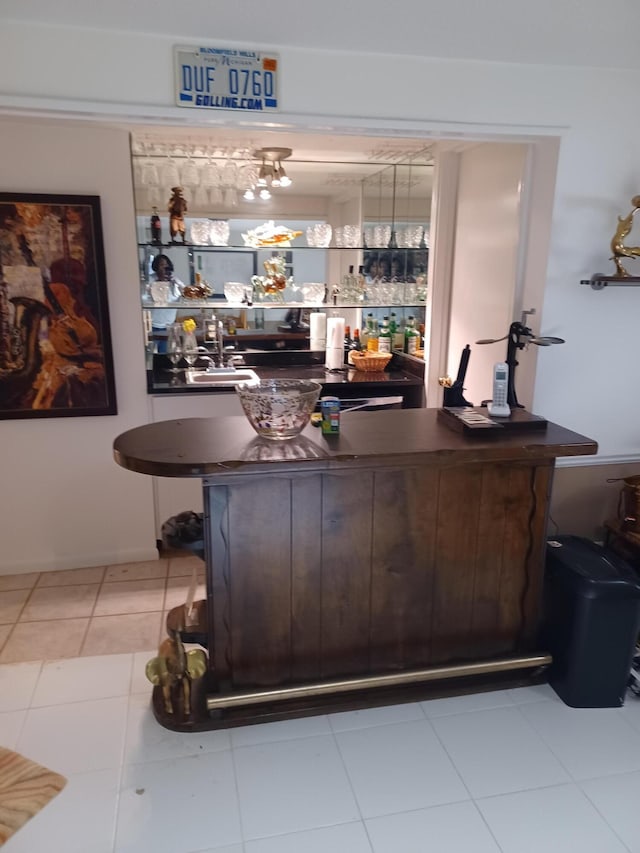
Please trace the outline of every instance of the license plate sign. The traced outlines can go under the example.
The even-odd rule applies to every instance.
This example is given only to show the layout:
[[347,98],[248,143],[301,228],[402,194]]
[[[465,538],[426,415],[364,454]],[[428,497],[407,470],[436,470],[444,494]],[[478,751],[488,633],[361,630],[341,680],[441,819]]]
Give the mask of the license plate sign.
[[177,106],[211,110],[232,110],[246,112],[272,112],[278,110],[278,55],[250,50],[204,47],[174,47],[176,100]]

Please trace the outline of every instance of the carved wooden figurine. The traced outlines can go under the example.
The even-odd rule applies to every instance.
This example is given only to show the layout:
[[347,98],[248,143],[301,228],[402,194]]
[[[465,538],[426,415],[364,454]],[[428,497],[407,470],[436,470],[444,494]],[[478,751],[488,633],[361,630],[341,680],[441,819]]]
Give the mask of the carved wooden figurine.
[[183,187],[177,186],[171,189],[172,194],[168,206],[168,211],[170,215],[170,234],[172,243],[176,243],[176,236],[180,233],[182,243],[186,243],[185,234],[185,224],[184,215],[187,211],[187,203],[183,195]]
[[148,679],[154,685],[162,687],[166,714],[174,714],[173,693],[174,687],[182,691],[184,716],[188,717],[191,712],[191,680],[202,676],[207,670],[207,658],[205,653],[200,649],[185,650],[179,632],[172,632],[170,636],[161,643],[158,651],[158,655],[147,663],[145,672]]

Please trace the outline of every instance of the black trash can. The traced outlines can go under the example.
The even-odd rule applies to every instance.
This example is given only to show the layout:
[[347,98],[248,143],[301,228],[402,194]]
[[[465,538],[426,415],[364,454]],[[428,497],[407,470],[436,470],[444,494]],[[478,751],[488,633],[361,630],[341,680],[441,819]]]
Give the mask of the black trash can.
[[554,659],[549,671],[549,682],[561,699],[569,706],[582,708],[617,707],[624,703],[640,622],[640,580],[632,568],[613,552],[584,538],[573,536],[561,536],[547,542],[544,619],[542,642]]

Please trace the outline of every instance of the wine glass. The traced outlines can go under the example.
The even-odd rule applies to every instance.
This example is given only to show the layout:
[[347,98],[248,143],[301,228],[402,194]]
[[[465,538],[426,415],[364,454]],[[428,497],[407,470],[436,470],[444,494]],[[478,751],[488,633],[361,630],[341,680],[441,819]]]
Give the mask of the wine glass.
[[200,181],[199,169],[193,158],[194,151],[193,146],[189,146],[187,154],[188,154],[187,161],[182,168],[181,173],[181,182],[183,186],[192,190],[196,188]]
[[168,153],[167,158],[161,169],[161,182],[165,189],[168,190],[180,185],[180,174],[175,160]]
[[182,345],[182,354],[189,368],[193,366],[199,355],[197,340],[194,332],[185,332],[184,335]]
[[172,365],[168,372],[175,373],[181,372],[177,366],[183,355],[183,350],[180,324],[169,324],[167,327],[167,348],[166,353],[168,358]]

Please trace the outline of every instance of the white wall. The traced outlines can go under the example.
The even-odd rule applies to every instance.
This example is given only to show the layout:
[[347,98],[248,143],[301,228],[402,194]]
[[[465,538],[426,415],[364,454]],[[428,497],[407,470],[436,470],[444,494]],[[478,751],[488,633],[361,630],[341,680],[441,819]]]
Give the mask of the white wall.
[[100,195],[118,411],[116,416],[0,421],[1,470],[0,485],[0,573],[66,568],[150,559],[156,555],[151,480],[117,467],[112,456],[112,441],[120,433],[148,420],[144,365],[141,359],[141,322],[137,281],[134,275],[137,254],[133,216],[127,133],[84,126],[55,126],[49,122],[12,122],[1,125],[0,185],[4,191],[41,192]]
[[[568,342],[539,363],[534,410],[598,440],[603,454],[613,457],[640,457],[640,402],[634,390],[640,289],[609,289],[599,294],[579,285],[579,279],[610,268],[608,245],[617,214],[626,212],[629,198],[640,189],[637,155],[640,115],[619,105],[635,103],[640,79],[638,72],[431,60],[412,57],[333,52],[280,46],[282,125],[295,128],[346,129],[392,134],[522,139],[536,133],[562,136],[544,309],[540,324],[546,333],[564,336]],[[98,193],[102,197],[120,415],[116,418],[0,423],[3,445],[1,572],[28,564],[35,567],[88,564],[144,553],[153,543],[149,478],[121,471],[111,459],[110,444],[116,434],[147,419],[140,341],[135,230],[125,134],[71,123],[65,128],[13,119],[0,126],[0,178],[3,189]],[[173,107],[172,46],[179,38],[25,25],[7,21],[0,31],[0,108],[47,110],[51,114],[114,116],[121,124],[147,116],[162,124],[190,121],[222,126],[238,119],[231,113],[213,116]],[[219,44],[224,35],[211,24],[210,42]]]
[[476,405],[492,397],[492,365],[505,359],[506,343],[475,346],[475,340],[502,337],[508,329],[514,315],[514,283],[516,279],[520,233],[520,188],[523,181],[527,150],[525,145],[480,145],[460,155],[452,282],[448,372],[455,380],[463,347],[468,344],[472,347],[465,383],[465,399]]

